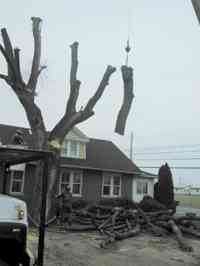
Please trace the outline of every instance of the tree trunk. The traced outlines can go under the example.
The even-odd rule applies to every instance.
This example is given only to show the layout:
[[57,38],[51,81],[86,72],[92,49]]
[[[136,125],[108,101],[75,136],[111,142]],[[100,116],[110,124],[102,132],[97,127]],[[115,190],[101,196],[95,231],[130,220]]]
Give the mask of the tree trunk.
[[[53,207],[55,202],[55,194],[57,191],[57,178],[59,177],[60,167],[59,168],[60,162],[60,154],[58,151],[56,154],[54,149],[54,156],[50,159],[49,164],[48,185],[47,193],[46,214],[47,221],[52,218],[53,211]],[[39,217],[41,201],[41,187],[43,176],[43,162],[39,162],[36,169],[34,191],[31,207],[31,214],[34,219],[38,224],[39,220]],[[48,150],[52,151],[51,149]]]

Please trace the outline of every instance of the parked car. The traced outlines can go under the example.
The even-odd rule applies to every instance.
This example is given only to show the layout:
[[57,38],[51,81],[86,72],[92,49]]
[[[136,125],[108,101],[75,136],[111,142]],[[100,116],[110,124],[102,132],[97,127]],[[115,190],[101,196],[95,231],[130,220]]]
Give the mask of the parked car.
[[17,266],[21,265],[24,266],[30,266],[30,257],[27,251],[27,240],[28,226],[27,211],[27,207],[25,202],[16,198],[1,194],[0,195],[0,258],[6,265]]

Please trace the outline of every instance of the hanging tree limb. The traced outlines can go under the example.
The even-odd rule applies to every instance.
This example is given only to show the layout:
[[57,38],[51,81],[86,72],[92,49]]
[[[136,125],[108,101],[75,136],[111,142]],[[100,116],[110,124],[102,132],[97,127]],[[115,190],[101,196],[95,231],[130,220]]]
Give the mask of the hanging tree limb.
[[120,111],[119,111],[116,123],[115,132],[121,135],[124,135],[124,132],[127,118],[131,107],[133,98],[134,98],[133,89],[133,70],[132,68],[125,65],[121,67],[122,76],[124,85],[124,93],[123,102]]

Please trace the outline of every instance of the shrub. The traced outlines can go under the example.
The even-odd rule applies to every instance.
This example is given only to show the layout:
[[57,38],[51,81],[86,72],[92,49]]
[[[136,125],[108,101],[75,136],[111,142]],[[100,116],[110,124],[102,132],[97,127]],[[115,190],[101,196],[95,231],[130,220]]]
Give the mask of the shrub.
[[159,175],[158,173],[159,178],[158,183],[158,187],[156,193],[155,193],[158,201],[168,207],[172,206],[174,202],[174,190],[173,185],[172,174],[170,169],[167,163],[166,164],[161,166],[159,170]]

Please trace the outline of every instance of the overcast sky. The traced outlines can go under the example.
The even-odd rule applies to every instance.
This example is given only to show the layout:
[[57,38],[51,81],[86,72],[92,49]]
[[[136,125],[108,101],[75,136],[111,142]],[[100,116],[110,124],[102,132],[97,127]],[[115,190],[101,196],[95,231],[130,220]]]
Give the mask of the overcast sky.
[[[180,150],[199,150],[199,152],[189,152],[169,154],[152,154],[134,155],[134,159],[139,166],[157,166],[167,160],[171,166],[200,166],[200,160],[169,161],[169,158],[186,158],[200,157],[200,139],[200,90],[200,29],[191,4],[191,0],[154,0],[150,1],[142,0],[107,0],[96,1],[92,0],[76,1],[25,0],[15,1],[8,0],[3,3],[1,11],[0,27],[6,27],[15,46],[21,47],[24,77],[28,78],[33,51],[33,45],[30,16],[39,16],[43,19],[42,28],[42,64],[49,66],[39,80],[37,101],[43,112],[48,130],[52,128],[64,112],[69,88],[68,84],[70,67],[70,52],[69,45],[74,41],[79,41],[79,68],[78,77],[82,82],[79,101],[79,106],[84,105],[88,99],[95,91],[107,65],[110,64],[117,67],[118,71],[111,77],[110,83],[95,109],[95,116],[78,127],[91,137],[113,140],[123,151],[128,152],[130,139],[130,132],[133,131],[134,137],[134,152],[140,152],[178,150],[174,145],[181,145]],[[115,121],[123,98],[123,90],[120,67],[125,61],[124,47],[129,34],[132,49],[129,62],[134,68],[135,97],[130,115],[127,122],[126,135],[122,137],[114,133]],[[0,123],[22,126],[28,126],[26,118],[23,110],[10,88],[0,81],[1,114]],[[183,171],[173,170],[176,183],[200,184],[200,170],[191,172],[187,170]],[[6,70],[4,61],[1,56],[0,63],[1,73]],[[160,158],[162,160],[144,161],[143,159]]]

